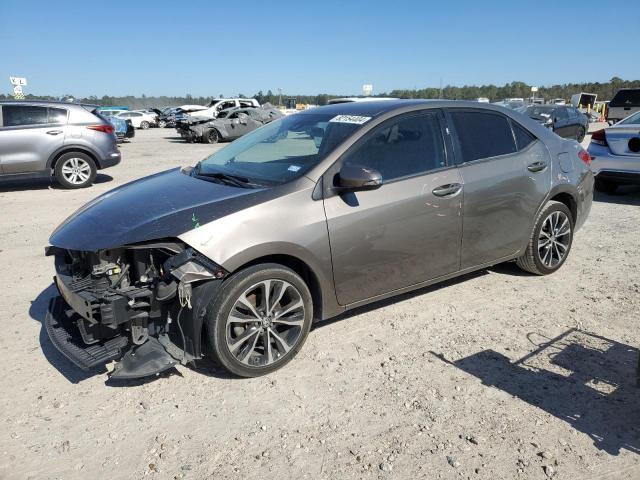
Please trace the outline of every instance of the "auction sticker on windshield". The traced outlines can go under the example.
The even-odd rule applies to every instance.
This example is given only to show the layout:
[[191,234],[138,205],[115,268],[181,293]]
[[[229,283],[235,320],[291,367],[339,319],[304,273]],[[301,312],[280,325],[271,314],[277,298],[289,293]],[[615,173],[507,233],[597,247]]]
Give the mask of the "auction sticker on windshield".
[[370,117],[363,116],[347,115],[338,115],[329,120],[329,122],[340,123],[363,124],[372,118]]

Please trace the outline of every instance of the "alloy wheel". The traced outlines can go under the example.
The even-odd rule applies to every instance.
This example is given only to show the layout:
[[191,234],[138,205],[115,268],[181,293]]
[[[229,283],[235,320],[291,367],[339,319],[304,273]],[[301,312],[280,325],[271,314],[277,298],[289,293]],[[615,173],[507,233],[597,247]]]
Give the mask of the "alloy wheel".
[[553,268],[560,264],[564,259],[568,251],[571,240],[571,222],[565,213],[561,211],[553,211],[544,221],[540,230],[538,237],[537,247],[540,260],[545,267],[549,268]]
[[226,343],[230,353],[239,361],[247,366],[262,367],[278,362],[288,354],[301,337],[305,316],[305,308],[301,293],[291,284],[281,279],[268,279],[255,284],[243,292],[236,300],[227,318],[226,327]]
[[91,166],[82,158],[73,157],[66,160],[62,166],[61,171],[65,179],[70,183],[74,185],[80,185],[86,183],[89,179],[91,175]]

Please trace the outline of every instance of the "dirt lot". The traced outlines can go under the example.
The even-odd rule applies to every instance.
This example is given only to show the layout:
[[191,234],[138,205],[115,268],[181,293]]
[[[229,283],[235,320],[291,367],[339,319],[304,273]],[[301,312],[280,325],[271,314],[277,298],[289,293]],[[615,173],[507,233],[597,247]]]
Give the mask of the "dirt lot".
[[626,188],[614,196],[597,195],[589,220],[576,237],[567,264],[557,274],[542,278],[523,274],[512,264],[503,265],[362,310],[315,328],[297,360],[269,377],[247,380],[229,378],[204,361],[197,369],[183,368],[150,381],[111,385],[104,374],[90,375],[77,369],[54,349],[41,326],[49,298],[54,295],[52,262],[42,254],[50,232],[68,215],[91,198],[127,181],[178,165],[191,164],[219,146],[184,144],[171,129],[139,131],[131,143],[123,146],[123,163],[100,174],[97,186],[81,191],[66,191],[38,182],[1,186],[0,275],[3,334],[0,343],[4,370],[0,398],[3,425],[0,434],[0,479],[85,479],[322,478],[533,479],[640,479],[640,388],[635,387],[635,366],[638,362],[640,293],[640,188]]

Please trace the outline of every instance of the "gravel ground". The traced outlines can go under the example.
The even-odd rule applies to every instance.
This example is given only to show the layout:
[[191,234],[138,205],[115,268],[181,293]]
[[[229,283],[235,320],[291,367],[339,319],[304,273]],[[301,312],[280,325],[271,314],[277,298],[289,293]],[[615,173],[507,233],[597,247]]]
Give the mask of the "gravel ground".
[[368,478],[489,479],[640,479],[640,390],[634,383],[640,337],[637,322],[640,305],[640,188],[626,188],[614,196],[597,195],[588,222],[576,236],[570,257],[561,271],[547,278],[525,275],[512,264],[501,265],[360,310],[313,329],[298,359],[269,377],[245,380],[230,378],[204,360],[195,368],[181,368],[149,381],[110,384],[104,374],[85,374],[54,350],[42,326],[48,299],[55,294],[52,262],[42,254],[50,232],[69,214],[93,197],[127,181],[178,165],[191,164],[220,146],[184,144],[171,129],[138,131],[131,143],[122,146],[124,162],[100,174],[96,185],[83,191],[67,191],[42,183],[20,183],[0,187],[3,226],[0,230],[0,273],[2,322],[6,327],[0,341],[4,370],[0,399],[3,427],[0,433],[0,479],[133,479],[276,478],[343,479]]

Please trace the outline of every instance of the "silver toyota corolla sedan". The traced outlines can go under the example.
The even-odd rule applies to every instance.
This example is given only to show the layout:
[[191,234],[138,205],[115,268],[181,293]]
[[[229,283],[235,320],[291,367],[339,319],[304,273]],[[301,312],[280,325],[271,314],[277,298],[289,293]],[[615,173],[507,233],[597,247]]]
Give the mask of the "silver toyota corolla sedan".
[[512,110],[474,102],[390,100],[336,104],[282,118],[252,132],[195,165],[166,171],[125,185],[100,196],[72,215],[53,232],[46,253],[55,257],[57,296],[51,303],[45,325],[55,347],[85,370],[117,360],[113,378],[143,377],[209,355],[225,369],[240,376],[261,376],[282,367],[299,352],[313,323],[330,318],[350,309],[502,262],[513,261],[530,273],[544,275],[557,271],[568,257],[575,232],[584,223],[591,206],[594,183],[588,154],[575,141],[562,139],[536,122]]

